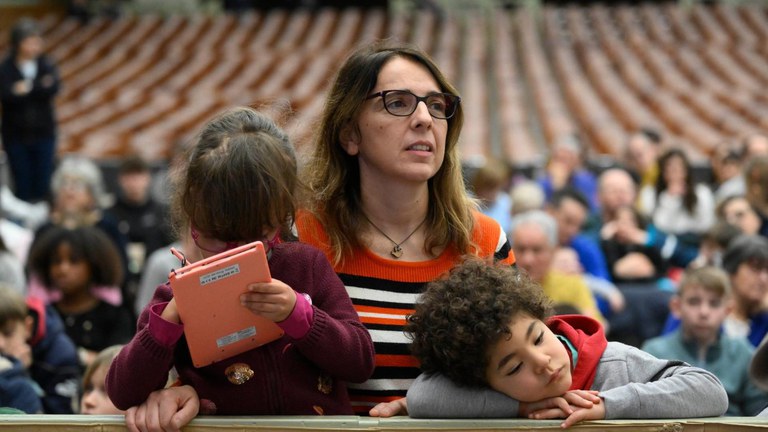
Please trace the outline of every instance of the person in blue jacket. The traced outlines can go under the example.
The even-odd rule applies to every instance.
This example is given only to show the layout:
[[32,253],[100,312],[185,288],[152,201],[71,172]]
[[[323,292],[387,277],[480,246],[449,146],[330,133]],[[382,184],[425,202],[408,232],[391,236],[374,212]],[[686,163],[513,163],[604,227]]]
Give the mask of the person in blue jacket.
[[[8,356],[0,355],[0,407],[7,408],[13,408],[24,412],[28,414],[42,413],[42,406],[40,398],[34,384],[28,375],[22,363],[18,360]],[[0,339],[6,339],[3,335]]]
[[33,362],[30,368],[30,373],[33,380],[40,385],[44,392],[42,399],[43,409],[46,414],[71,414],[76,413],[77,402],[82,371],[76,347],[70,338],[66,334],[62,320],[52,305],[44,306],[42,301],[34,298],[27,298],[28,313],[33,319],[33,330],[29,340],[32,351]]
[[42,301],[33,297],[25,298],[8,286],[0,284],[0,353],[20,364],[39,392],[38,398],[42,404],[42,412],[49,414],[71,414],[76,412],[78,389],[81,373],[77,352],[73,343],[64,331],[63,324],[52,306],[45,307]]

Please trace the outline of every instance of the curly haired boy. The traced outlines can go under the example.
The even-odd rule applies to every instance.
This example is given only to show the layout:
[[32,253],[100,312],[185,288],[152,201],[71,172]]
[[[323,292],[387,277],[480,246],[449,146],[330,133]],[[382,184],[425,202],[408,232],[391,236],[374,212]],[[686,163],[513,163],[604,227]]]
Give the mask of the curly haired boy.
[[428,285],[406,327],[406,331],[412,339],[412,352],[420,360],[423,373],[409,389],[407,399],[409,415],[415,418],[527,417],[537,419],[565,418],[562,426],[567,427],[583,420],[627,418],[678,418],[720,416],[727,410],[728,399],[720,381],[711,373],[678,361],[660,360],[636,348],[616,342],[607,342],[600,323],[581,314],[549,317],[551,303],[538,285],[516,269],[469,259],[455,268],[447,276]]

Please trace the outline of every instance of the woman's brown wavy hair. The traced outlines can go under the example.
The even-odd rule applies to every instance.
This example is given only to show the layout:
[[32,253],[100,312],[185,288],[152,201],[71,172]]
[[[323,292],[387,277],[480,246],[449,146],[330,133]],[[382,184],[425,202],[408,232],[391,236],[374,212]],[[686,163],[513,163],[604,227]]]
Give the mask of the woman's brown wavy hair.
[[[418,48],[407,44],[397,44],[384,41],[359,48],[349,56],[339,70],[326,99],[313,151],[304,168],[304,178],[308,184],[306,206],[320,221],[328,235],[334,263],[338,263],[361,247],[360,234],[365,220],[362,215],[359,165],[356,157],[346,153],[340,142],[340,133],[346,125],[355,124],[360,108],[376,84],[379,73],[385,64],[395,58],[406,58],[426,67],[440,86],[440,91],[458,95],[457,91],[448,81],[430,57]],[[477,208],[474,200],[467,194],[463,180],[458,141],[464,118],[460,103],[455,114],[448,121],[444,162],[434,177],[429,180],[429,205],[427,219],[428,233],[424,250],[430,254],[452,245],[461,253],[468,253],[472,247],[471,234],[473,226],[472,209]]]

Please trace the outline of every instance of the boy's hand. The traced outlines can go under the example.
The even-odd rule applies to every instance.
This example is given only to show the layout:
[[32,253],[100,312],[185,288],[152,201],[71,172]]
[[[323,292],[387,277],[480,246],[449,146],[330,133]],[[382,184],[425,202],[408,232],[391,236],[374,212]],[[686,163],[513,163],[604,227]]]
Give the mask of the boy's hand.
[[567,428],[579,422],[586,420],[601,420],[605,418],[605,404],[601,401],[596,403],[590,408],[576,408],[572,414],[567,417],[561,425],[562,428]]
[[526,417],[536,419],[566,418],[573,413],[576,408],[590,408],[595,404],[600,402],[599,392],[592,390],[571,390],[561,396],[544,399],[540,401],[529,403],[520,403],[520,417]]
[[272,279],[271,282],[253,283],[248,286],[248,291],[240,296],[241,304],[255,314],[265,317],[275,322],[280,322],[286,319],[290,315],[294,308],[296,303],[296,293],[292,288],[280,280]]

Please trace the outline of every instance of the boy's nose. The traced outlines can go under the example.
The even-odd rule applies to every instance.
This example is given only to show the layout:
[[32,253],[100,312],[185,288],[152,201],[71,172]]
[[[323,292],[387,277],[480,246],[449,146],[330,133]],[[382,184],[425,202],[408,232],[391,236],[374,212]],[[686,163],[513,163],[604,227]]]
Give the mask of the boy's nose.
[[549,369],[549,365],[551,357],[545,354],[541,353],[536,353],[533,357],[534,366],[536,369],[537,373],[544,373]]

